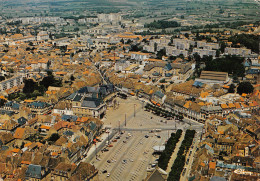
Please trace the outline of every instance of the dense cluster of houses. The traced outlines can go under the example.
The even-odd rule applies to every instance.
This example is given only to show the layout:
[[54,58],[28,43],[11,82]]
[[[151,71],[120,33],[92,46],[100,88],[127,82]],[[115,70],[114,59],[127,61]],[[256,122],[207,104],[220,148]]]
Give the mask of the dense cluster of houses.
[[[222,177],[228,177],[230,168],[235,173],[232,177],[242,177],[250,172],[250,177],[255,178],[255,169],[259,167],[259,106],[260,102],[259,79],[260,56],[242,45],[234,44],[227,39],[231,36],[229,31],[222,34],[212,33],[198,33],[199,36],[206,36],[209,40],[196,40],[197,35],[190,32],[186,33],[181,32],[178,36],[173,37],[168,35],[138,35],[134,33],[144,29],[142,24],[128,20],[123,20],[120,14],[100,14],[96,17],[92,17],[79,19],[77,23],[99,23],[96,27],[84,30],[76,36],[56,38],[52,35],[55,30],[41,27],[38,32],[32,34],[33,27],[41,23],[48,23],[60,26],[76,23],[74,19],[65,19],[57,17],[32,17],[16,19],[10,21],[21,21],[20,25],[6,25],[6,34],[0,36],[0,98],[1,102],[0,113],[0,175],[3,179],[30,180],[89,180],[94,177],[98,171],[93,165],[79,161],[85,156],[94,139],[100,134],[103,122],[99,120],[105,115],[108,106],[112,106],[117,91],[144,99],[161,108],[182,116],[205,124],[205,133],[197,155],[193,175],[201,177],[207,177],[215,175]],[[232,80],[227,72],[204,71],[194,80],[190,79],[194,74],[196,66],[194,59],[195,54],[201,57],[208,56],[216,57],[227,55],[235,55],[243,57],[246,70],[244,80],[251,81],[254,85],[255,91],[251,94],[227,93]],[[63,87],[49,86],[43,95],[30,99],[15,98],[8,101],[9,95],[16,93],[23,96],[24,80],[32,79],[37,85],[47,76],[50,71],[55,78],[60,81]],[[226,47],[221,55],[217,55],[220,49],[220,45],[217,38],[225,43]],[[13,33],[18,27],[19,33]]]
[[193,163],[191,175],[193,179],[199,179],[199,180],[213,177],[220,180],[257,180],[259,177],[259,161],[260,157],[259,140],[260,133],[259,122],[259,115],[254,115],[236,112],[237,113],[231,113],[224,117],[220,116],[212,116],[206,119],[204,130],[201,141]]

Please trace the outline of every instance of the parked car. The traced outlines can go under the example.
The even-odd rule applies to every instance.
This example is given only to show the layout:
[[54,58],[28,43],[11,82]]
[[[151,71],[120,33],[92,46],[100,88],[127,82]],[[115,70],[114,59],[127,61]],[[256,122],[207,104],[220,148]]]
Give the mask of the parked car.
[[110,151],[106,148],[104,148],[103,151],[105,152]]
[[185,167],[182,174],[183,177],[185,175],[186,169]]
[[156,164],[152,164],[151,166],[152,168],[156,167]]
[[186,164],[190,163],[189,162],[189,159],[187,159]]

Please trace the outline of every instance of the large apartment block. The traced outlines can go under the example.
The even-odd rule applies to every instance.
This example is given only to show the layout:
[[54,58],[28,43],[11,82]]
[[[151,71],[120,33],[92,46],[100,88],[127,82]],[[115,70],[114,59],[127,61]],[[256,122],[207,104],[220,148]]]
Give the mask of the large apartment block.
[[23,84],[23,77],[21,76],[16,76],[11,78],[6,80],[5,80],[1,82],[0,83],[0,91],[4,91],[8,89],[10,89],[16,86],[19,86]]
[[216,50],[205,49],[201,49],[195,48],[193,50],[193,54],[192,52],[193,56],[196,52],[199,56],[200,54],[200,57],[206,56],[210,56],[215,57],[216,55]]
[[236,48],[226,47],[225,50],[225,54],[234,55],[244,56],[243,57],[250,55],[251,54],[251,50],[250,49],[242,48]]

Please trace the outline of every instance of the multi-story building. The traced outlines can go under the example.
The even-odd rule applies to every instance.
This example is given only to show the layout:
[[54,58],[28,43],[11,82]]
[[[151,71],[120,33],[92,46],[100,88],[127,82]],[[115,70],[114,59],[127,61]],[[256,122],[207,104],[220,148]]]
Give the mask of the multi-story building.
[[188,50],[190,47],[190,45],[195,45],[195,42],[191,40],[183,39],[173,39],[172,43],[176,48],[177,49],[184,50]]
[[155,49],[154,44],[149,43],[151,44],[149,45],[145,45],[143,46],[143,50],[147,51],[148,52],[156,52],[154,51]]
[[113,87],[111,86],[101,86],[99,87],[84,87],[82,88],[78,91],[70,95],[66,100],[67,102],[72,104],[72,109],[71,109],[75,115],[80,116],[91,116],[99,118],[104,117],[107,106],[105,102],[104,103],[104,98],[113,93]]
[[210,50],[215,49],[215,50],[219,49],[219,44],[217,43],[208,43],[204,41],[197,41],[197,48],[209,49]]
[[9,79],[5,80],[1,82],[0,83],[0,91],[4,91],[8,89],[10,89],[14,87],[19,86],[23,84],[23,77],[21,76],[16,76],[14,77],[13,77]]
[[131,59],[138,60],[136,61],[142,62],[150,57],[150,54],[148,53],[136,52],[132,52],[131,55]]
[[98,14],[98,18],[99,22],[104,22],[108,23],[110,22],[114,24],[119,23],[122,19],[121,15],[120,14],[112,13],[110,14]]
[[222,116],[222,108],[219,106],[202,106],[201,108],[201,112],[202,116],[206,119],[211,116],[214,115]]
[[172,52],[168,55],[178,56],[182,54],[185,58],[186,57],[188,56],[188,51],[187,50],[173,49],[172,48]]
[[238,48],[226,47],[224,53],[230,55],[237,55],[245,57],[251,54],[251,49],[242,48]]
[[105,114],[106,108],[106,106],[101,99],[89,97],[88,98],[87,94],[76,94],[73,100],[72,101],[72,110],[75,115],[80,116],[86,116],[101,117]]
[[206,49],[202,49],[194,48],[193,50],[193,54],[192,52],[193,56],[196,52],[199,56],[200,54],[200,57],[206,56],[210,56],[215,57],[216,55],[216,50]]
[[31,111],[32,113],[39,114],[41,115],[46,114],[50,112],[52,108],[52,105],[49,104],[44,102],[39,102],[39,101],[37,102],[33,102],[28,104],[27,106]]

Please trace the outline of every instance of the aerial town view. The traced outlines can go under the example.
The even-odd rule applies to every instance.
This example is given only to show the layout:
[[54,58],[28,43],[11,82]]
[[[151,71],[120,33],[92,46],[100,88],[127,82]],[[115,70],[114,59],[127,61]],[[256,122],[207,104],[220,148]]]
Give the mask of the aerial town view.
[[260,0],[31,0],[0,0],[0,181],[260,181]]

